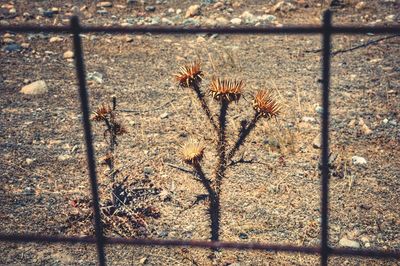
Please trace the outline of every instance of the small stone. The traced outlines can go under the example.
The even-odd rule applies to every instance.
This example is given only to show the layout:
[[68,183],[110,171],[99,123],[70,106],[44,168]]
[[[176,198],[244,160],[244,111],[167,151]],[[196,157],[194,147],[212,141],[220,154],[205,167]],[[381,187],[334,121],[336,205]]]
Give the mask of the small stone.
[[305,116],[301,118],[301,121],[307,123],[313,123],[317,120],[316,119],[312,117]]
[[316,112],[321,115],[323,114],[323,107],[319,106],[318,105],[315,109]]
[[392,120],[388,122],[390,123],[388,124],[395,126],[397,126],[397,121],[396,120]]
[[29,48],[30,46],[30,44],[28,43],[21,43],[21,47],[25,49]]
[[3,49],[4,51],[9,52],[14,52],[21,51],[22,49],[21,45],[17,44],[8,44],[10,45],[6,45]]
[[92,80],[100,84],[104,83],[103,82],[103,74],[98,72],[90,72],[89,74],[88,72],[87,78],[88,80]]
[[352,160],[353,165],[365,165],[367,164],[367,160],[365,158],[358,156],[354,156],[353,155]]
[[98,7],[102,8],[106,7],[108,8],[113,6],[113,4],[111,2],[107,1],[102,1],[104,2],[100,2],[95,6]]
[[178,15],[182,13],[182,10],[178,8],[177,10],[176,8],[176,14]]
[[147,261],[147,257],[144,257],[139,260],[139,264],[144,265]]
[[20,93],[21,93],[29,95],[38,95],[46,93],[48,90],[46,83],[44,80],[40,80],[32,83],[21,88]]
[[25,161],[27,165],[31,165],[34,161],[33,159],[29,158],[28,157]]
[[74,53],[71,51],[67,51],[63,54],[63,58],[66,59],[70,59],[74,58]]
[[161,120],[162,119],[164,119],[168,117],[169,115],[170,114],[166,112],[160,115]]
[[17,12],[15,8],[10,8],[12,9],[9,9],[8,13],[9,11],[9,14],[15,14]]
[[366,7],[366,3],[362,1],[360,2],[358,2],[355,6],[355,7],[357,10],[361,10],[365,8]]
[[360,244],[356,241],[347,239],[345,236],[344,238],[340,239],[339,244],[340,246],[345,247],[356,248],[360,248]]
[[43,11],[43,16],[48,18],[52,18],[54,14],[54,12],[50,10],[45,10],[47,11]]
[[395,15],[393,14],[391,15],[389,15],[385,17],[385,20],[389,22],[394,22],[395,20]]
[[11,38],[4,38],[3,41],[5,44],[11,44],[15,43],[15,40]]
[[97,14],[101,15],[105,15],[108,14],[108,11],[103,9],[101,10],[97,10],[97,12],[96,10]]
[[63,40],[63,38],[58,36],[53,36],[55,37],[51,37],[49,40],[50,43],[62,42]]
[[220,8],[224,6],[224,3],[220,2],[218,2],[214,4],[213,7],[215,9],[216,9]]
[[362,236],[360,240],[364,243],[370,242],[370,239],[366,236]]
[[202,43],[206,41],[206,39],[204,37],[200,36],[198,38],[197,36],[196,42],[198,43]]
[[239,236],[239,238],[243,239],[247,239],[250,237],[245,233],[240,233]]
[[382,123],[385,124],[386,124],[390,121],[386,118],[384,119],[383,119]]
[[368,135],[372,133],[372,131],[365,123],[363,119],[364,118],[360,118],[358,123],[361,128],[362,133],[366,135]]
[[242,22],[243,21],[239,18],[234,18],[230,20],[231,23],[235,25],[240,25]]
[[219,25],[224,26],[228,24],[229,24],[229,20],[224,17],[217,17],[215,20],[218,26]]
[[143,169],[145,175],[150,175],[154,173],[154,169],[150,167],[144,167],[144,171]]
[[174,25],[174,22],[167,18],[163,17],[162,19],[161,17],[161,22],[164,24],[170,25]]
[[240,16],[243,20],[244,18],[245,23],[252,24],[258,21],[256,17],[251,13],[248,11],[244,11]]
[[154,6],[149,5],[151,6],[146,6],[145,9],[147,12],[154,12],[156,9],[156,7]]
[[25,194],[30,195],[34,194],[35,191],[33,187],[27,186],[29,187],[25,187],[24,192]]
[[60,161],[65,161],[71,158],[72,157],[66,154],[63,155],[60,155],[56,158]]
[[167,13],[171,14],[175,13],[175,9],[173,8],[169,8],[167,11]]
[[317,135],[314,139],[312,143],[313,148],[318,149],[322,148],[321,147],[321,135],[319,135],[321,134]]
[[189,7],[186,12],[185,18],[193,17],[199,15],[200,13],[200,6],[198,5],[193,5]]
[[348,123],[348,127],[350,128],[354,128],[356,124],[356,120],[354,119],[353,119]]

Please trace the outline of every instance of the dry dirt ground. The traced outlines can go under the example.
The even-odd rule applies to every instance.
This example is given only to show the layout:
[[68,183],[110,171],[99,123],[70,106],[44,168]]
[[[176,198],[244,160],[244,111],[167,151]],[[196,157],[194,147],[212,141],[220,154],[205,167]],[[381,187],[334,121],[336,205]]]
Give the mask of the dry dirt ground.
[[[202,140],[207,144],[204,161],[205,172],[212,176],[215,160],[215,136],[191,91],[179,88],[172,76],[182,65],[195,60],[201,60],[205,76],[201,89],[206,90],[212,76],[241,78],[246,84],[244,98],[228,110],[228,138],[231,143],[236,137],[241,119],[252,117],[251,99],[258,89],[265,88],[273,91],[285,108],[277,120],[261,121],[234,159],[254,160],[248,164],[238,164],[228,169],[222,192],[221,240],[314,246],[319,245],[320,179],[318,168],[320,150],[313,147],[313,140],[319,135],[320,125],[321,84],[320,53],[309,52],[320,48],[320,36],[219,36],[138,35],[120,36],[85,34],[83,38],[87,73],[97,72],[103,74],[103,82],[88,81],[92,110],[116,96],[117,108],[119,117],[129,132],[120,138],[117,150],[117,166],[130,183],[145,179],[161,190],[160,194],[149,197],[148,202],[160,212],[159,219],[146,217],[148,237],[164,239],[208,239],[210,231],[205,200],[192,205],[198,195],[206,193],[193,176],[174,167],[188,168],[179,157],[180,146],[190,137]],[[62,36],[62,42],[50,43],[49,38],[55,35],[12,34],[8,37],[30,45],[17,52],[0,51],[0,206],[0,232],[82,235],[90,233],[90,225],[68,222],[78,200],[90,195],[77,86],[73,61],[64,59],[63,52],[73,49],[70,36]],[[332,58],[331,107],[331,152],[338,157],[333,163],[330,187],[330,245],[338,248],[340,240],[346,238],[354,241],[364,248],[399,251],[400,247],[400,163],[400,127],[399,38],[395,37],[350,52],[340,53]],[[107,246],[107,261],[112,265],[318,265],[318,256],[295,254],[222,250],[213,261],[208,258],[210,251],[191,248],[166,248]],[[106,15],[97,15],[95,4],[89,1],[14,1],[17,17],[1,17],[8,23],[64,24],[73,5],[88,7],[82,16],[82,22],[102,25],[122,22],[125,18],[138,16],[144,9],[140,5],[127,8],[115,6],[127,4],[123,0],[115,2]],[[80,246],[0,243],[0,265],[96,265],[95,246]],[[333,23],[371,23],[392,24],[385,19],[399,10],[399,1],[366,1],[366,8],[355,9],[355,1],[347,1],[346,6],[335,9]],[[191,4],[202,3],[202,18],[223,15],[230,19],[246,11],[262,15],[265,9],[273,6],[273,1],[243,1],[241,6],[234,5],[231,15],[203,1],[164,1],[160,5],[148,0],[156,7],[155,13],[145,12],[144,16],[160,16],[170,8],[186,10]],[[309,3],[308,7],[299,4],[296,10],[274,13],[280,24],[319,23],[323,8],[318,1],[303,1]],[[333,50],[345,49],[382,37],[368,35],[338,36],[333,37]],[[399,261],[335,257],[330,259],[331,265],[399,265]],[[45,80],[49,88],[47,93],[35,96],[20,94],[21,86],[37,80]],[[106,147],[101,126],[96,123],[93,127],[97,159],[104,156]],[[35,15],[38,7],[62,9],[52,18],[33,18],[27,21],[22,18],[24,11]],[[105,175],[105,167],[99,164],[98,169],[101,197],[103,203],[110,197],[109,180]],[[353,165],[352,156],[361,156],[368,162],[363,165]],[[209,100],[210,108],[217,113],[217,102]],[[119,236],[116,232],[109,231],[108,235]]]

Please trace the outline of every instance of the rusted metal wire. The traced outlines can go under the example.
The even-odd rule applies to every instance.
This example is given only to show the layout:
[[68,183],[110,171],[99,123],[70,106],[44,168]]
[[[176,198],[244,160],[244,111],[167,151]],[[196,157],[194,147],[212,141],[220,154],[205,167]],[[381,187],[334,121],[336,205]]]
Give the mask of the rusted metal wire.
[[[139,33],[143,34],[147,33],[158,34],[175,34],[179,35],[192,34],[244,34],[248,35],[263,34],[289,34],[293,35],[308,34],[323,34],[324,30],[324,26],[309,25],[311,26],[292,26],[272,27],[268,26],[262,27],[217,27],[213,28],[197,27],[173,27],[151,26],[129,26],[125,27],[117,26],[80,26],[81,33],[97,33],[120,34]],[[395,25],[393,26],[331,26],[331,34],[364,34],[368,33],[383,34],[395,34],[400,32],[400,25]],[[49,33],[56,33],[73,34],[73,29],[69,26],[61,26],[25,25],[0,25],[0,32],[9,31],[7,32],[26,33],[40,33],[44,32]]]
[[[150,239],[130,239],[122,238],[104,237],[104,243],[107,245],[114,245],[116,244],[134,246],[158,246],[181,247],[214,248],[218,248],[244,250],[257,250],[275,252],[298,253],[317,255],[321,253],[320,247],[295,246],[289,245],[278,245],[258,243],[244,243],[219,241],[215,242],[207,241],[185,240],[172,240]],[[51,243],[80,244],[97,244],[97,237],[51,236],[49,236],[30,234],[4,234],[0,233],[0,241],[16,243]],[[366,250],[355,249],[329,248],[329,252],[330,256],[356,256],[374,258],[400,259],[400,251],[388,251]]]
[[[125,245],[182,247],[186,246],[202,248],[220,248],[246,250],[258,250],[278,252],[313,254],[321,256],[321,265],[327,265],[329,256],[356,256],[385,259],[400,259],[400,251],[367,250],[357,249],[332,248],[328,246],[329,235],[328,227],[329,185],[329,169],[328,165],[329,143],[329,91],[331,44],[331,35],[336,34],[364,34],[368,33],[385,34],[400,34],[400,26],[331,26],[331,13],[328,9],[324,14],[323,25],[319,26],[250,27],[193,28],[181,27],[124,27],[112,26],[108,27],[96,26],[81,26],[77,17],[72,18],[69,26],[10,25],[0,25],[0,32],[39,33],[56,33],[73,34],[75,60],[82,110],[90,181],[94,208],[95,228],[95,237],[51,236],[28,234],[8,234],[0,233],[0,241],[19,243],[37,242],[42,243],[91,244],[97,244],[98,261],[100,265],[106,265],[106,258],[104,250],[104,245],[120,244]],[[322,138],[321,199],[321,247],[314,247],[283,245],[277,245],[258,243],[238,243],[234,242],[178,240],[140,239],[110,238],[103,235],[102,225],[100,215],[98,190],[91,130],[89,118],[89,108],[84,61],[80,33],[98,33],[121,34],[132,33],[173,34],[179,35],[205,33],[216,34],[306,34],[322,34],[322,104],[323,108],[321,134]]]
[[322,105],[323,109],[321,130],[322,144],[321,159],[322,163],[321,176],[321,249],[321,265],[326,266],[328,263],[329,252],[330,252],[328,244],[329,237],[328,226],[329,179],[329,148],[328,144],[329,138],[329,100],[330,78],[330,68],[331,46],[331,12],[328,11],[324,13],[323,22],[323,27],[324,29],[322,41],[322,58],[323,56],[322,65]]

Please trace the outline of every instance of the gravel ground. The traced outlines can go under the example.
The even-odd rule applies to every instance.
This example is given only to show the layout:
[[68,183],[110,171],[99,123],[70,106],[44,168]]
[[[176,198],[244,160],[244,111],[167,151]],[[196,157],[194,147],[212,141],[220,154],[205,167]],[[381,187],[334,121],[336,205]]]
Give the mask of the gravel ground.
[[[145,181],[162,190],[160,194],[145,200],[160,212],[160,218],[146,217],[148,237],[164,239],[209,239],[210,232],[206,200],[193,205],[197,196],[207,193],[192,175],[175,167],[188,168],[179,157],[180,146],[190,137],[202,140],[206,145],[203,167],[207,175],[212,176],[216,162],[215,135],[193,94],[187,89],[180,89],[173,77],[181,65],[200,59],[205,76],[201,89],[206,90],[213,76],[242,79],[245,83],[244,97],[228,111],[228,143],[233,144],[242,120],[253,116],[252,97],[258,89],[270,89],[283,105],[283,112],[276,120],[260,121],[236,156],[254,162],[237,164],[229,168],[222,186],[221,207],[221,240],[314,246],[319,245],[320,188],[318,136],[320,128],[320,64],[320,36],[240,36],[212,35],[181,36],[173,35],[104,35],[84,34],[83,39],[87,72],[93,76],[88,82],[92,110],[116,97],[118,116],[129,132],[120,138],[117,148],[117,166],[130,183]],[[72,203],[90,195],[74,64],[64,53],[72,49],[71,39],[66,35],[1,33],[0,114],[0,202],[1,232],[83,235],[91,234],[90,219],[81,224],[68,222],[76,208]],[[400,247],[400,209],[398,204],[400,168],[397,159],[400,154],[400,96],[399,37],[362,35],[349,36],[336,35],[333,39],[333,51],[343,50],[384,37],[388,38],[362,48],[337,54],[332,59],[331,94],[331,129],[332,175],[330,183],[330,245],[398,251]],[[1,0],[0,24],[68,24],[68,17],[76,12],[80,14],[82,23],[99,25],[128,24],[148,25],[158,21],[167,24],[166,17],[176,25],[209,25],[213,21],[218,24],[223,16],[231,26],[230,19],[239,18],[252,25],[320,24],[322,10],[329,5],[320,1],[294,1],[275,10],[278,1],[233,1],[216,6],[215,1],[148,1],[144,4],[126,5],[126,1],[112,1],[112,7],[97,8],[91,1],[14,1],[14,6]],[[159,248],[107,246],[107,258],[110,265],[312,265],[320,263],[318,256],[295,254],[223,250],[213,259],[209,259],[210,251],[191,248]],[[91,265],[96,263],[95,246],[78,246],[1,243],[0,265],[36,264],[43,265]],[[364,6],[358,1],[343,1],[346,5],[334,8],[334,23],[375,24],[397,24],[399,18],[395,15],[400,5],[399,1],[365,1]],[[335,257],[330,259],[330,265],[398,265],[398,261]],[[45,80],[49,91],[39,95],[20,94],[21,87],[37,80]],[[98,163],[101,200],[104,205],[109,196],[110,181],[106,176],[106,168]],[[104,156],[107,145],[104,140],[102,127],[97,124],[93,126],[97,159]],[[200,15],[185,19],[187,9],[196,3],[200,5]],[[213,113],[218,111],[218,102],[206,99]],[[52,7],[60,9],[51,16],[47,13]],[[19,45],[17,51],[10,51],[12,43]],[[274,20],[263,19],[262,15],[273,15]],[[122,235],[112,230],[107,233],[114,236]],[[255,16],[244,15],[245,10]]]

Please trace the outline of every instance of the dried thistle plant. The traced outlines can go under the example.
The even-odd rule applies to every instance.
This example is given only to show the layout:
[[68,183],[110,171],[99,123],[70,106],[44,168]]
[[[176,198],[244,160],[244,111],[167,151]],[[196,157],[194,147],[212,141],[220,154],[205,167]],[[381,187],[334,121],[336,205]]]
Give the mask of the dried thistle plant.
[[[220,215],[220,198],[223,181],[225,178],[225,172],[229,165],[228,164],[233,158],[235,154],[243,144],[251,132],[255,127],[260,118],[270,119],[279,115],[281,111],[281,106],[278,102],[268,91],[264,90],[258,91],[255,96],[252,107],[255,111],[252,119],[248,123],[245,119],[240,129],[236,140],[230,150],[227,152],[226,129],[226,118],[230,102],[238,102],[243,94],[244,84],[243,80],[237,80],[213,78],[208,89],[208,93],[213,99],[218,101],[220,108],[218,116],[218,124],[213,125],[217,132],[216,139],[216,147],[218,159],[215,169],[215,177],[212,179],[207,178],[204,173],[202,167],[202,159],[204,155],[204,146],[192,140],[182,146],[182,160],[189,165],[193,167],[195,175],[207,191],[210,200],[208,212],[210,217],[211,237],[212,241],[219,241]],[[206,113],[210,123],[214,123],[213,117],[204,99],[204,94],[200,89],[200,81],[203,80],[203,74],[198,63],[194,63],[180,68],[180,72],[176,76],[180,86],[192,88],[196,93],[203,109]]]
[[182,66],[177,74],[173,75],[178,82],[180,87],[187,88],[191,88],[195,92],[196,96],[200,103],[202,109],[205,113],[211,124],[215,130],[218,130],[217,125],[215,122],[207,103],[204,98],[204,93],[200,89],[200,84],[203,79],[203,73],[201,69],[201,64],[198,62],[194,62],[191,64]]
[[[103,162],[109,167],[110,177],[113,182],[117,173],[114,168],[115,162],[114,163],[115,157],[115,148],[118,144],[117,140],[117,136],[120,136],[127,133],[127,130],[123,124],[116,119],[116,100],[117,99],[113,98],[113,106],[111,109],[110,105],[102,104],[97,110],[93,112],[92,120],[96,122],[104,122],[105,128],[103,135],[105,139],[106,139],[109,145],[107,153]],[[108,141],[107,139],[107,135],[109,136]]]

